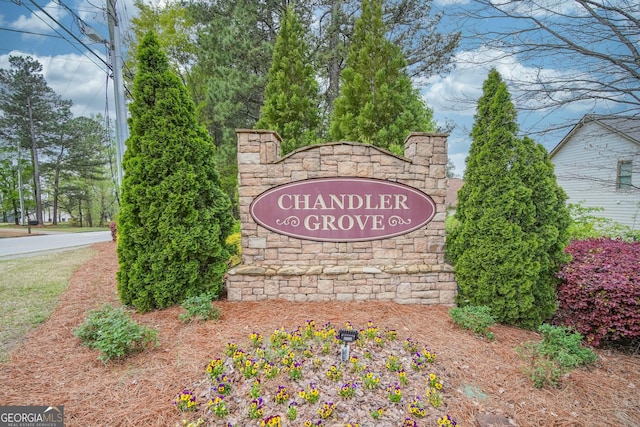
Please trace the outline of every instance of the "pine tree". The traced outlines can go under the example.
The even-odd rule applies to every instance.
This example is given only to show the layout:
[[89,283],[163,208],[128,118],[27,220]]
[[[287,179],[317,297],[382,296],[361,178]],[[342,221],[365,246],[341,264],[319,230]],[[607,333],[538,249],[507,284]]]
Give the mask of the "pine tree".
[[140,311],[166,307],[182,302],[185,298],[205,293],[219,294],[229,254],[225,241],[232,227],[229,198],[219,189],[219,179],[214,162],[214,144],[204,127],[197,123],[194,104],[177,75],[171,71],[165,54],[160,50],[155,34],[150,32],[143,38],[138,51],[138,70],[134,82],[130,124],[131,132],[123,162],[125,174],[122,186],[122,204],[118,222],[118,252],[120,268],[117,275],[119,295],[123,303],[133,305]]
[[406,64],[401,49],[385,38],[386,30],[382,17],[382,0],[362,0],[362,14],[356,22],[352,41],[347,59],[347,67],[342,71],[340,93],[335,102],[330,125],[330,137],[335,140],[349,140],[372,144],[402,154],[403,149],[401,144],[411,131],[433,131],[435,127],[430,109],[426,107],[417,90],[413,88],[412,83],[406,71]]
[[69,186],[69,182],[83,182],[86,188],[93,188],[101,181],[106,181],[108,176],[106,166],[108,165],[107,150],[108,141],[105,141],[105,130],[101,122],[94,118],[81,117],[71,118],[70,103],[67,108],[62,108],[52,135],[52,142],[45,152],[49,161],[42,170],[48,175],[48,180],[52,197],[52,223],[57,225],[60,198],[64,195],[62,189]]
[[483,86],[483,94],[478,102],[474,125],[471,133],[472,142],[464,176],[464,184],[459,192],[456,214],[457,224],[447,237],[447,253],[454,265],[455,276],[459,286],[458,305],[485,305],[491,307],[492,313],[499,322],[535,327],[552,316],[555,310],[555,274],[562,263],[566,261],[564,250],[568,240],[567,228],[570,220],[565,204],[566,196],[556,182],[552,165],[544,148],[529,138],[518,139],[517,114],[506,85],[497,70],[491,70]]
[[320,121],[320,113],[318,107],[318,86],[310,57],[308,46],[305,40],[305,32],[291,5],[285,12],[274,48],[272,65],[269,72],[269,78],[265,91],[265,100],[261,110],[260,118],[254,127],[262,129],[269,129],[277,131],[283,139],[283,155],[297,148],[315,143],[318,139],[318,128]]
[[[42,73],[43,66],[31,57],[9,56],[10,69],[0,69],[0,110],[2,114],[0,118],[0,138],[25,151],[24,157],[30,149],[31,155],[32,177],[36,215],[35,219],[40,223],[44,222],[43,211],[41,180],[41,158],[42,152],[49,143],[49,136],[62,102],[61,98],[49,87]],[[26,212],[21,212],[21,216],[25,219]]]
[[200,117],[213,137],[217,148],[216,155],[222,187],[232,200],[236,209],[238,205],[237,196],[237,137],[235,129],[242,128],[252,128],[259,117],[275,38],[271,33],[272,23],[266,23],[260,12],[268,5],[252,0],[236,0],[217,2],[191,2],[189,18],[199,22],[196,51],[197,61],[190,70],[189,87]]

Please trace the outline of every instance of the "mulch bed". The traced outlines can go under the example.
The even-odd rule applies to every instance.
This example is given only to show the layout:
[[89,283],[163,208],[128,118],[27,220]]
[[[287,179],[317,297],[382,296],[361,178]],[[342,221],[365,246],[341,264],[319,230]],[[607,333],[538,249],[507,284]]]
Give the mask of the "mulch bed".
[[[574,370],[563,382],[559,389],[535,389],[521,370],[522,363],[514,347],[540,338],[536,333],[499,325],[492,328],[497,340],[487,342],[455,327],[450,320],[445,306],[400,305],[388,302],[330,303],[297,303],[285,301],[246,303],[219,301],[215,303],[223,312],[220,321],[184,323],[177,318],[183,310],[179,307],[132,316],[139,322],[159,330],[160,346],[120,361],[104,364],[97,359],[98,353],[83,346],[73,334],[73,329],[83,322],[87,311],[108,303],[119,305],[114,277],[118,267],[113,241],[94,245],[99,254],[76,271],[66,292],[61,296],[59,305],[49,319],[29,334],[12,353],[10,361],[0,366],[0,402],[4,405],[65,405],[65,426],[173,426],[184,417],[172,403],[177,393],[202,381],[206,366],[213,357],[223,357],[227,342],[247,343],[250,332],[258,332],[267,337],[277,328],[293,329],[312,319],[318,324],[331,323],[340,326],[349,321],[360,329],[371,319],[381,330],[396,329],[401,340],[407,337],[426,344],[439,355],[436,362],[445,379],[444,410],[462,426],[475,426],[482,419],[504,420],[519,426],[640,426],[640,357],[607,350],[596,350],[600,360],[591,368]],[[419,422],[419,426],[435,425],[435,420],[428,418]],[[374,420],[361,420],[362,425],[375,425]]]

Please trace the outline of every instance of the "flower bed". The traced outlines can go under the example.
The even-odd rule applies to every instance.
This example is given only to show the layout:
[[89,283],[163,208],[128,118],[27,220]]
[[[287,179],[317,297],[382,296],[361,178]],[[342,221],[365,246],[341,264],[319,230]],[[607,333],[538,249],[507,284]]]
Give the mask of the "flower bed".
[[[201,379],[177,393],[174,402],[182,420],[178,425],[268,426],[266,427],[339,425],[346,426],[445,426],[457,424],[447,414],[446,373],[437,362],[437,354],[424,344],[409,338],[401,340],[394,330],[381,331],[371,320],[360,331],[348,322],[341,330],[329,323],[319,327],[310,320],[302,326],[288,332],[283,328],[276,330],[266,339],[258,332],[251,333],[241,345],[235,342],[228,342],[225,355],[218,355],[209,362]],[[358,332],[356,340],[347,346],[338,337],[340,331]]]

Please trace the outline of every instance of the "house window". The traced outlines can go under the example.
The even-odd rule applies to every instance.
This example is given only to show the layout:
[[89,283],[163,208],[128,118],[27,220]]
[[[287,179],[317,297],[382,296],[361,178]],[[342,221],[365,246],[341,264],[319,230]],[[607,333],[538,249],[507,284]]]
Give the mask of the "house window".
[[627,190],[632,188],[632,161],[618,161],[617,182],[617,189]]

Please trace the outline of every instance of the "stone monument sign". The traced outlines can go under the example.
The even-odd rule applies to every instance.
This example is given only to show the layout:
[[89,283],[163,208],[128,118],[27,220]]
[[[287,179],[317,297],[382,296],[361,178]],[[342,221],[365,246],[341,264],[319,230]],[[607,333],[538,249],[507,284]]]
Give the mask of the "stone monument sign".
[[276,132],[264,130],[238,130],[238,184],[242,237],[242,263],[229,271],[226,281],[228,299],[234,301],[254,301],[280,298],[296,301],[328,301],[389,300],[401,303],[436,304],[453,304],[457,286],[451,268],[444,260],[444,237],[447,149],[446,134],[413,133],[406,139],[404,156],[397,156],[383,149],[359,143],[339,142],[308,146],[281,157],[280,152],[281,139]]

